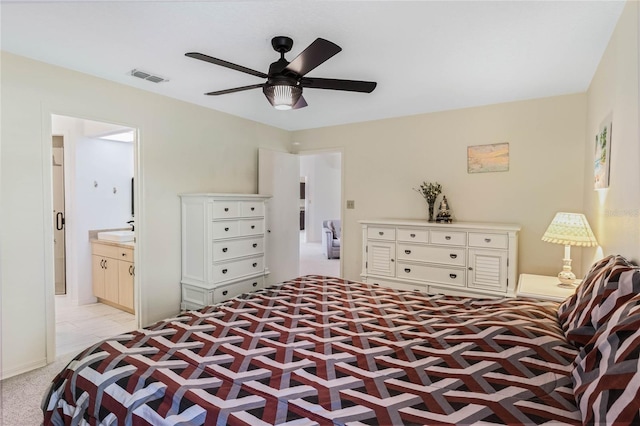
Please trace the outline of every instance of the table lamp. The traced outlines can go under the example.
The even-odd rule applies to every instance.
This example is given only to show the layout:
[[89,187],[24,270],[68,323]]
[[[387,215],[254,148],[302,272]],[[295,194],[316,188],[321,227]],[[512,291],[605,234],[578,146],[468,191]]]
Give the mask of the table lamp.
[[573,288],[576,277],[571,268],[570,246],[591,247],[596,246],[597,242],[594,235],[584,214],[574,213],[558,212],[547,229],[542,237],[542,241],[565,245],[563,264],[563,270],[558,274],[559,286],[562,287]]

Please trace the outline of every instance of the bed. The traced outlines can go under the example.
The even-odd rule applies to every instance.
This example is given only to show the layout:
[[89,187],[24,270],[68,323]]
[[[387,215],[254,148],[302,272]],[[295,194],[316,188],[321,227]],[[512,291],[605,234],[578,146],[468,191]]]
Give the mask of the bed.
[[620,256],[609,256],[594,264],[573,296],[562,303],[517,298],[485,300],[404,291],[324,276],[305,276],[198,311],[191,311],[140,330],[111,338],[85,349],[55,377],[43,399],[44,424],[103,425],[276,425],[523,424],[638,424],[640,378],[637,374],[640,316],[640,272]]

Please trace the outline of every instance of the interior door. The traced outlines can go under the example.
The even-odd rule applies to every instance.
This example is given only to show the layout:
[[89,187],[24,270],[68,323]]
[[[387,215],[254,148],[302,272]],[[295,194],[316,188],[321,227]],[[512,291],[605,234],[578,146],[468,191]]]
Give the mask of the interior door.
[[267,202],[266,220],[267,226],[266,253],[266,265],[270,271],[266,281],[268,285],[299,277],[299,191],[300,173],[299,156],[292,154],[268,150],[259,149],[259,193],[273,196]]

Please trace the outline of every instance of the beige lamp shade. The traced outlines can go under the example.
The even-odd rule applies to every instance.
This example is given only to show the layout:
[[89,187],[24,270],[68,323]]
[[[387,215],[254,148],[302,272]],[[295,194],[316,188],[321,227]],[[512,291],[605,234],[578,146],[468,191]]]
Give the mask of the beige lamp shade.
[[597,246],[597,242],[595,237],[584,214],[574,213],[558,212],[542,237],[542,241],[565,245],[588,247]]

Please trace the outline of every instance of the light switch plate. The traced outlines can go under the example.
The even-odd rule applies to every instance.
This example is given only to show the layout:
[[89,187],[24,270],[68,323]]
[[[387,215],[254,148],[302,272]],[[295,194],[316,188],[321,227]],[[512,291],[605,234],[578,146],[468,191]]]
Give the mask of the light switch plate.
[[346,208],[349,209],[355,209],[355,201],[353,200],[347,200],[347,204]]

